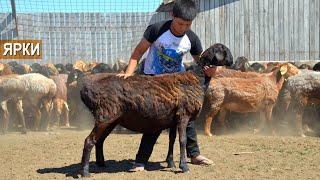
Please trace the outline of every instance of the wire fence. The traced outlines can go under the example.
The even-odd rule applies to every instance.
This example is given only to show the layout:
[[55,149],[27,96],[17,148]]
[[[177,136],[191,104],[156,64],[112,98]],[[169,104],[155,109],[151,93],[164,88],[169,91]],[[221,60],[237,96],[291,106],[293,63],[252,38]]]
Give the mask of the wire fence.
[[[62,63],[73,62],[77,60],[96,61],[111,64],[121,59],[127,61],[134,47],[140,40],[145,29],[154,15],[157,7],[161,4],[161,0],[110,0],[106,1],[100,0],[56,0],[52,1],[46,0],[32,0],[28,1],[14,0],[15,4],[17,16],[17,31],[15,28],[15,19],[11,4],[11,0],[2,0],[0,3],[0,15],[1,29],[0,39],[6,40],[11,39],[41,39],[43,43],[43,58],[42,63]],[[23,63],[33,64],[34,60],[24,60]]]

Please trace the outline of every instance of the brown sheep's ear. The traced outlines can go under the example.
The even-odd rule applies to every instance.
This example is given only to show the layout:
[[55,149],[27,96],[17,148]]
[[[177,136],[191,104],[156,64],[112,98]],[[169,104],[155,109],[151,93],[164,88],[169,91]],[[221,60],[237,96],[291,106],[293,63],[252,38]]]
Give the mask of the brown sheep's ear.
[[280,73],[282,76],[287,73],[288,68],[287,65],[285,65],[280,68]]

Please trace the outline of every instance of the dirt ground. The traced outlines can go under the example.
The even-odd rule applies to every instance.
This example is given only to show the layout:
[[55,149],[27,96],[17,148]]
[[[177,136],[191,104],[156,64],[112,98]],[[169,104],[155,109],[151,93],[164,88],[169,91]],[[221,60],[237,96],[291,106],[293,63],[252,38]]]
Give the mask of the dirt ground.
[[[153,154],[147,167],[147,171],[135,173],[128,173],[127,171],[131,166],[139,145],[141,134],[111,134],[106,140],[104,147],[107,168],[99,168],[94,164],[95,158],[95,148],[91,154],[91,161],[90,165],[91,179],[195,179],[193,178],[202,179],[319,179],[320,175],[320,139],[316,137],[309,137],[305,138],[289,136],[255,136],[248,134],[237,134],[207,137],[200,132],[198,138],[201,150],[201,153],[214,161],[214,165],[206,167],[193,165],[189,163],[190,173],[186,174],[174,172],[167,168],[165,161],[168,144],[168,136],[165,132],[161,135],[154,149]],[[0,175],[0,179],[72,179],[77,177],[75,173],[80,166],[83,144],[85,137],[89,134],[89,130],[78,131],[73,129],[62,129],[49,132],[30,132],[26,135],[14,132],[9,132],[8,134],[0,136],[0,157],[1,161],[0,166],[1,171]],[[179,147],[176,141],[174,156],[177,167],[179,159]]]

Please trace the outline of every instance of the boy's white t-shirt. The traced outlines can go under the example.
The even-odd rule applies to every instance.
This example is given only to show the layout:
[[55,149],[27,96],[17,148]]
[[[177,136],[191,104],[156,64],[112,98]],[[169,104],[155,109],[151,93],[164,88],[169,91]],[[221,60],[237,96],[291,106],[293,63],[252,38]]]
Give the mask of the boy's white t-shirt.
[[171,32],[170,27],[173,20],[160,22],[149,26],[148,27],[142,36],[149,42],[153,44],[151,45],[145,62],[144,71],[145,74],[159,74],[179,72],[185,71],[182,61],[183,55],[190,51],[191,55],[201,55],[202,49],[201,42],[197,36],[192,30],[188,30],[184,35],[180,36],[176,36]]

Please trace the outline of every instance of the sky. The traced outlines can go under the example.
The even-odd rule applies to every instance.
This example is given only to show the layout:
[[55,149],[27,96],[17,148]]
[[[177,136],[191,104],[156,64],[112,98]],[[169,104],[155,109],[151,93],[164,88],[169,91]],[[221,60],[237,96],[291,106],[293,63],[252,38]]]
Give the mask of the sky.
[[[103,13],[106,12],[154,12],[159,5],[161,4],[162,0],[15,0],[17,13],[28,13],[33,12],[37,13],[42,12],[71,12],[69,13],[78,12],[99,12]],[[11,12],[11,4],[10,0],[0,0],[0,13]]]

